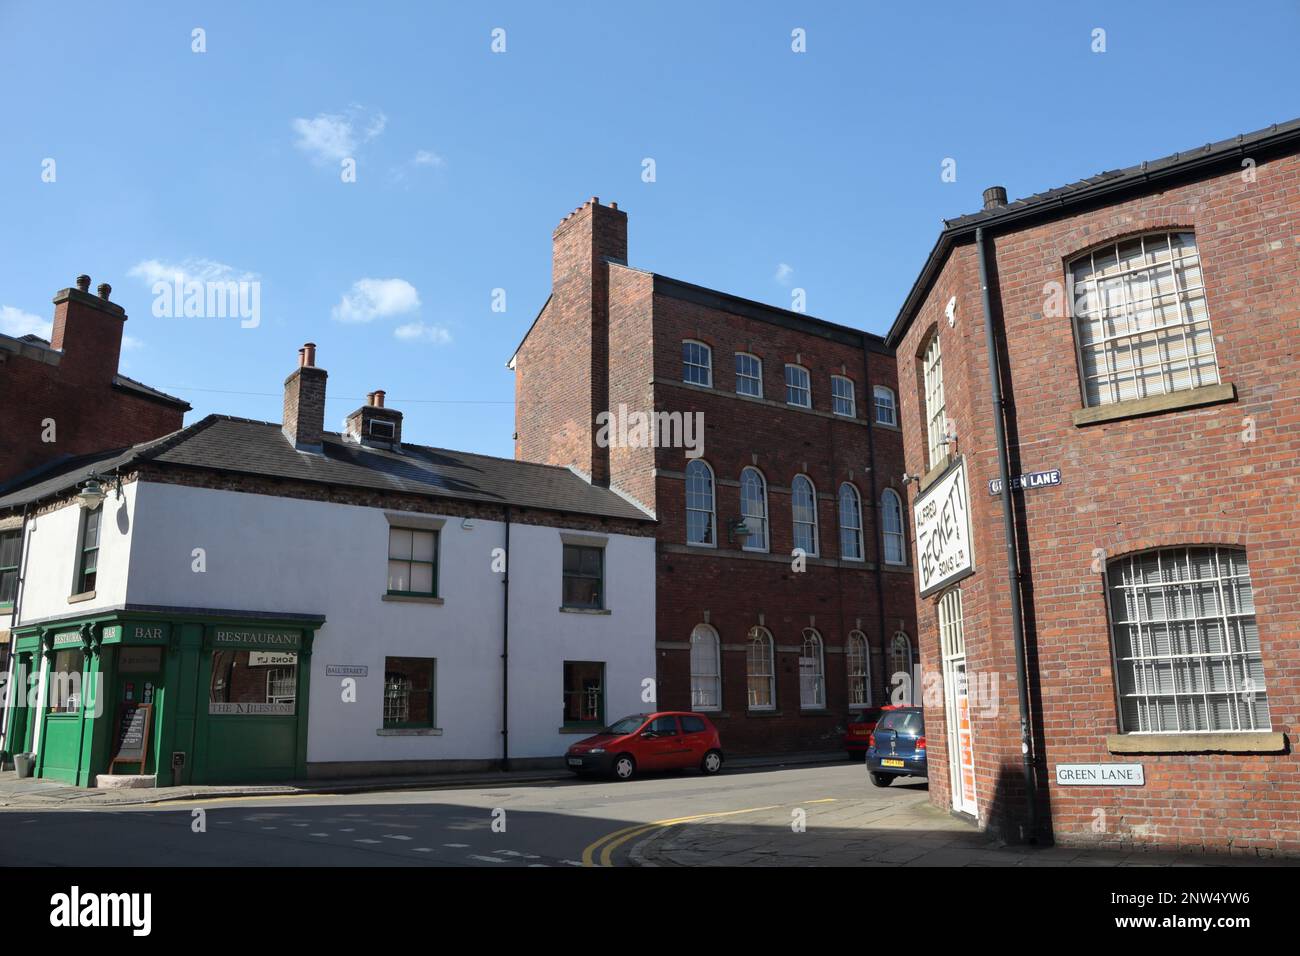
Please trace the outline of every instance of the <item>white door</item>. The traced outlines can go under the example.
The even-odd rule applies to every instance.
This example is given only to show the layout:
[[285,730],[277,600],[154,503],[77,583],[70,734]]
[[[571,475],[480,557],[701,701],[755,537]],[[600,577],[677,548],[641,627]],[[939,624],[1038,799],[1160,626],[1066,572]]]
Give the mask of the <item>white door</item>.
[[964,637],[960,588],[954,588],[941,599],[939,606],[939,624],[942,653],[950,787],[953,809],[978,816],[974,762],[974,749]]

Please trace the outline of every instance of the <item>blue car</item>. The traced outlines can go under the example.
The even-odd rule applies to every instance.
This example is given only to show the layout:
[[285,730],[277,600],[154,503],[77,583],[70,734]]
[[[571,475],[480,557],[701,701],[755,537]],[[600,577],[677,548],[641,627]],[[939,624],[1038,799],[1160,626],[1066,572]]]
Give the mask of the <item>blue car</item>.
[[926,749],[923,710],[919,707],[902,707],[884,712],[874,729],[866,756],[867,770],[873,784],[879,787],[889,786],[896,776],[926,776]]

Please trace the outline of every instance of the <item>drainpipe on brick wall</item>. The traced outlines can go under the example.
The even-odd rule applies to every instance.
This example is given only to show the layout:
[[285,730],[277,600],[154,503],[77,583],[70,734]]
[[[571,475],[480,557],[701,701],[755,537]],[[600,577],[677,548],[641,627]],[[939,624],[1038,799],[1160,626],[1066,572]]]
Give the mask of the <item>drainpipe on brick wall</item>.
[[[875,405],[874,388],[870,379],[870,352],[864,335],[863,344],[864,368],[864,399],[866,403],[868,435],[868,451],[873,517],[873,536],[875,540],[875,582],[882,669],[885,663],[887,649],[884,599],[883,572],[883,528],[881,522],[882,515],[880,506],[875,449],[874,432]],[[889,696],[888,683],[883,686],[885,697]]]
[[507,772],[510,768],[509,741],[509,667],[508,663],[509,651],[509,565],[512,559],[509,553],[510,545],[511,507],[507,504],[504,508],[505,540],[505,562],[503,576],[503,634],[502,669],[503,686],[502,699],[502,750],[501,769]]
[[983,227],[978,227],[975,239],[978,260],[987,354],[990,374],[991,400],[1001,483],[1002,513],[1008,572],[1013,637],[1016,666],[1022,761],[1026,798],[1028,841],[1037,842],[1037,816],[1035,775],[1033,761],[1028,688],[1028,672],[1024,637],[1018,554],[1013,523],[1009,466],[1004,420],[1005,402],[1003,398],[989,287]]

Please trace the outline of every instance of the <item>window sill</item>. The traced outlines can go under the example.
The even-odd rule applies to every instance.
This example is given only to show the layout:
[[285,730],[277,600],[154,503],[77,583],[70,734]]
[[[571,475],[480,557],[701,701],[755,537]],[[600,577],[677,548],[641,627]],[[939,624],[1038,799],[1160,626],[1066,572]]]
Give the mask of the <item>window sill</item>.
[[1148,734],[1108,734],[1106,741],[1108,752],[1118,754],[1154,754],[1241,753],[1245,754],[1286,752],[1286,736],[1280,732],[1208,732],[1202,733]]
[[1072,414],[1074,426],[1081,427],[1101,423],[1233,401],[1236,397],[1234,385],[1230,382],[1160,395],[1075,410]]
[[596,734],[603,728],[602,725],[594,725],[583,727],[578,727],[570,725],[558,727],[558,733],[562,734],[592,736]]
[[409,594],[385,594],[381,596],[381,600],[386,602],[407,603],[416,603],[438,605],[442,605],[446,602],[440,597]]
[[442,736],[444,731],[440,728],[381,728],[376,731],[377,736],[407,737],[420,736]]
[[560,606],[558,610],[563,613],[584,614],[589,615],[606,616],[612,614],[610,609],[587,608]]
[[96,591],[92,590],[71,595],[67,600],[68,604],[80,603],[92,600],[96,597]]
[[918,486],[918,497],[931,485],[943,475],[951,464],[953,459],[951,453],[946,453],[926,474],[919,479]]
[[878,421],[875,421],[871,424],[875,427],[897,432],[901,432],[901,426],[895,423],[882,422]]

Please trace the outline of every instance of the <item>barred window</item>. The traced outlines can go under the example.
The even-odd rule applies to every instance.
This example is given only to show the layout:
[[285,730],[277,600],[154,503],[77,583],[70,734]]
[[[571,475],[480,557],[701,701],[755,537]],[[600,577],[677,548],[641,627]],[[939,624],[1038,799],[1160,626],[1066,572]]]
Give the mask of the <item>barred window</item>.
[[849,633],[846,648],[846,663],[849,685],[849,704],[851,708],[864,708],[870,706],[871,701],[870,688],[868,645],[865,635],[859,630],[854,630]]
[[785,365],[785,376],[787,404],[807,408],[811,408],[811,397],[810,380],[808,370],[796,365]]
[[856,411],[854,383],[849,378],[837,375],[832,375],[832,385],[833,413],[839,415],[849,417],[856,417]]
[[699,459],[692,459],[688,465],[686,471],[687,544],[715,546],[714,478],[712,471],[706,463]]
[[431,658],[413,658],[385,657],[383,713],[383,728],[431,728],[435,726],[435,683],[436,660]]
[[756,397],[762,397],[762,364],[760,358],[748,353],[739,352],[735,353],[736,393]]
[[846,560],[863,560],[863,551],[861,505],[859,494],[853,484],[845,482],[841,485],[839,493],[839,508],[841,547],[841,557]]
[[750,629],[747,647],[747,674],[748,708],[752,710],[773,710],[775,706],[775,678],[773,640],[771,633],[761,626]]
[[1216,384],[1219,376],[1197,245],[1193,232],[1149,234],[1109,244],[1071,262],[1076,340],[1085,405],[1091,407]]
[[818,535],[816,497],[814,486],[806,476],[797,475],[792,484],[792,495],[794,546],[804,551],[806,555],[816,556],[818,552]]
[[942,362],[939,337],[936,332],[925,350],[922,361],[929,458],[928,463],[931,468],[935,467],[946,453],[947,446],[946,441],[948,426],[944,388]]
[[1200,731],[1269,731],[1271,727],[1249,569],[1244,551],[1217,547],[1178,547],[1141,553],[1111,561],[1107,569],[1109,604],[1120,705],[1120,728],[1127,733],[1170,733]]
[[711,352],[710,347],[702,343],[686,339],[683,343],[683,382],[709,387],[712,385],[711,374]]
[[718,633],[706,623],[694,627],[690,640],[691,684],[692,708],[701,711],[715,711],[721,708],[720,679],[720,651]]
[[768,510],[766,488],[763,476],[756,468],[746,467],[741,474],[741,508],[742,518],[750,533],[743,545],[744,550],[766,552],[769,546],[768,535]]

